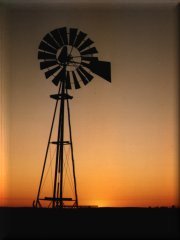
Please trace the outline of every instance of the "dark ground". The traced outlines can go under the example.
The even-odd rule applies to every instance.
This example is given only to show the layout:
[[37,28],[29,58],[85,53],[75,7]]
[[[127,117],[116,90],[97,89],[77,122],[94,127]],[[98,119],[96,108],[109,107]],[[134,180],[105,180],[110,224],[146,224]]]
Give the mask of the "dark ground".
[[180,209],[174,208],[92,208],[70,209],[45,209],[23,208],[0,208],[0,239],[59,239],[70,238],[70,239],[77,238],[90,239],[97,238],[110,239],[114,238],[123,239],[179,239],[180,235],[179,225],[180,221],[179,215]]

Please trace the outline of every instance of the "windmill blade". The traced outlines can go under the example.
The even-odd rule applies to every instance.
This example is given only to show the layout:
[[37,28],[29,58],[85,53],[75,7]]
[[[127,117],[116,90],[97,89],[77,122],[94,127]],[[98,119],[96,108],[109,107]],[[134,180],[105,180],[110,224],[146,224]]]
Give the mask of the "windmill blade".
[[47,34],[44,38],[43,40],[50,45],[56,49],[60,48],[59,47],[58,45],[52,36],[53,35]]
[[64,44],[64,45],[68,45],[68,41],[67,32],[67,28],[65,27],[61,28],[59,28],[59,32]]
[[43,41],[42,40],[39,46],[39,49],[42,50],[46,52],[48,52],[56,54],[57,50],[52,47]]
[[70,28],[69,39],[69,45],[72,45],[73,46],[75,39],[77,35],[77,29],[73,28]]
[[62,67],[58,66],[54,68],[53,68],[50,70],[45,72],[46,79],[47,78],[48,78],[58,71],[58,70]]
[[98,53],[97,49],[94,47],[92,48],[90,48],[82,52],[81,51],[81,55],[85,55]]
[[79,75],[80,78],[83,82],[85,86],[88,82],[88,81],[84,75],[82,73],[78,67],[76,70]]
[[90,67],[90,63],[84,62],[82,60],[81,65],[88,68]]
[[58,29],[54,29],[56,30],[51,31],[51,33],[56,42],[58,43],[59,47],[62,47],[63,45],[62,38],[61,40],[60,33],[59,34]]
[[92,61],[91,63],[90,61],[89,67],[92,72],[98,75],[108,81],[111,82],[111,66],[110,62],[100,61]]
[[61,70],[52,81],[56,86],[60,83],[58,82],[65,80],[66,74],[66,70],[67,69],[63,68]]
[[88,47],[94,43],[91,39],[87,38],[89,39],[86,39],[78,48],[78,49],[80,52],[84,49]]
[[93,76],[83,68],[84,67],[79,66],[79,70],[81,71],[88,81],[89,83],[93,78]]
[[67,89],[71,89],[70,75],[69,71],[67,71],[66,76],[66,87]]
[[38,53],[38,59],[50,59],[55,60],[56,59],[56,55],[44,52],[40,51]]
[[79,89],[80,87],[80,85],[74,72],[72,72],[73,77],[74,81],[75,89]]
[[75,48],[76,46],[77,48],[84,39],[87,35],[87,34],[80,31],[79,34],[78,34],[74,44]]
[[42,61],[44,62],[40,62],[40,68],[41,70],[47,68],[49,68],[50,67],[58,64],[57,61]]

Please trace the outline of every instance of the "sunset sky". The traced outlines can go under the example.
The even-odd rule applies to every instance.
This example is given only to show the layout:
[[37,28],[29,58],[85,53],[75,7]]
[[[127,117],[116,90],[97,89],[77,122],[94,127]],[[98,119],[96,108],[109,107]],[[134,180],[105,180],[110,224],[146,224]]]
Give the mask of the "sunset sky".
[[31,206],[33,201],[36,197],[54,108],[54,101],[49,98],[50,94],[57,93],[58,89],[50,81],[45,79],[44,73],[39,69],[39,62],[37,58],[38,46],[44,35],[54,29],[66,26],[77,28],[86,33],[95,43],[98,53],[99,60],[111,62],[112,84],[97,76],[87,85],[78,90],[73,90],[69,93],[74,97],[71,103],[71,115],[79,204],[85,205],[114,206],[167,206],[178,205],[178,157],[177,120],[178,114],[177,109],[178,55],[177,12],[175,5],[120,4],[115,0],[116,4],[65,4],[49,5],[43,4],[27,5],[19,4],[0,9],[1,36],[0,40],[1,64],[0,68],[1,88],[1,136],[0,205],[13,206]]

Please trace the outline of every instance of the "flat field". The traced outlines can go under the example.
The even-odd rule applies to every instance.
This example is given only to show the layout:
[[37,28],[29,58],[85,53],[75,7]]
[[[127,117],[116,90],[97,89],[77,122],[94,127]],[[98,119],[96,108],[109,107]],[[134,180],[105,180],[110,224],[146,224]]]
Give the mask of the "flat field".
[[179,226],[180,221],[179,217],[180,209],[174,208],[91,208],[69,209],[57,209],[13,208],[0,208],[0,229],[1,239],[81,239],[121,239],[179,239],[180,235]]

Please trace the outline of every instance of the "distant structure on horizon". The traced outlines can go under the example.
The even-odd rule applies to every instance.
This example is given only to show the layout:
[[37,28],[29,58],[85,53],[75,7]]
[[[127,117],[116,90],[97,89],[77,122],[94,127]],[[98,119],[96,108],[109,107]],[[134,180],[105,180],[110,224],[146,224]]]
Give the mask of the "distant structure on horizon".
[[[37,197],[34,203],[34,207],[44,207],[43,203],[48,202],[48,207],[57,208],[74,207],[78,207],[78,199],[76,179],[75,168],[75,163],[73,151],[73,146],[71,125],[69,100],[73,99],[73,97],[69,95],[68,90],[73,89],[78,89],[87,84],[94,78],[93,74],[95,74],[110,82],[111,82],[111,67],[110,62],[100,61],[97,56],[98,50],[93,46],[94,42],[87,36],[87,34],[75,28],[62,27],[57,29],[56,29],[45,35],[39,45],[38,58],[40,61],[40,69],[44,71],[46,78],[51,78],[52,82],[59,88],[58,93],[50,95],[51,98],[55,100],[55,107],[48,141],[38,190]],[[55,164],[54,168],[52,193],[51,196],[43,196],[42,187],[46,178],[45,170],[48,168],[47,163],[47,159],[51,143],[55,146]],[[71,188],[72,192],[72,196],[66,195],[71,193],[70,191],[66,191],[65,179],[70,178],[70,172],[72,175]],[[51,140],[55,122],[57,123],[57,139],[53,141]],[[66,150],[67,146],[69,150],[68,155]],[[70,160],[71,166],[69,163]]]

